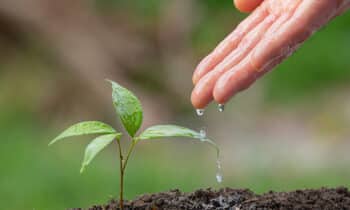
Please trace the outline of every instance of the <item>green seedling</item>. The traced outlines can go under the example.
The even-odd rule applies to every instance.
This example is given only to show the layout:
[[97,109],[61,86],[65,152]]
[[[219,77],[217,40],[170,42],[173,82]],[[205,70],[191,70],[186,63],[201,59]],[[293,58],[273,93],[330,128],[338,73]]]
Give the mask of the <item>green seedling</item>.
[[174,125],[160,125],[152,126],[143,131],[140,135],[136,136],[135,135],[141,126],[143,118],[143,110],[140,102],[136,96],[131,92],[113,81],[109,81],[112,86],[112,98],[115,109],[129,137],[130,141],[129,148],[125,155],[122,149],[120,141],[121,141],[122,133],[118,132],[108,124],[96,121],[88,121],[75,124],[64,131],[49,143],[49,146],[65,138],[69,137],[92,134],[99,135],[87,145],[80,171],[82,173],[99,152],[101,151],[114,141],[117,144],[119,153],[120,181],[119,200],[120,198],[120,208],[124,209],[123,201],[124,187],[124,177],[127,164],[131,154],[137,143],[145,140],[160,139],[170,137],[185,137],[199,140],[208,143],[214,147],[219,155],[219,150],[216,144],[199,132],[186,128]]

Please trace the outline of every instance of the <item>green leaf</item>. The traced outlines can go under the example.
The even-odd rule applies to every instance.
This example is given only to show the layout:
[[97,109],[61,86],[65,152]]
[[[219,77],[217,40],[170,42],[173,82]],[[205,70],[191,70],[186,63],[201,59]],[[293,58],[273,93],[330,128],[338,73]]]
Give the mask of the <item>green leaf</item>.
[[80,173],[84,173],[83,172],[88,164],[89,165],[90,163],[100,151],[110,144],[116,137],[119,141],[119,139],[121,135],[120,133],[116,133],[112,134],[109,134],[100,136],[96,138],[86,147],[84,157],[80,171]]
[[216,149],[217,153],[218,156],[219,154],[219,149],[216,143],[209,139],[204,136],[198,132],[187,128],[174,125],[157,125],[149,128],[144,131],[137,137],[135,139],[137,142],[141,140],[157,139],[161,138],[174,137],[184,137],[197,139],[203,142],[209,143],[211,145]]
[[51,145],[56,142],[64,138],[81,135],[92,134],[107,134],[116,133],[116,131],[110,126],[104,123],[96,121],[87,121],[85,122],[81,122],[74,125],[70,127],[64,131],[62,133],[49,143],[49,145]]
[[134,137],[135,134],[141,126],[143,118],[143,112],[141,104],[137,97],[131,92],[125,88],[116,83],[112,81],[110,81],[112,85],[112,97],[113,103],[117,113],[119,116],[125,129],[126,129],[130,136]]

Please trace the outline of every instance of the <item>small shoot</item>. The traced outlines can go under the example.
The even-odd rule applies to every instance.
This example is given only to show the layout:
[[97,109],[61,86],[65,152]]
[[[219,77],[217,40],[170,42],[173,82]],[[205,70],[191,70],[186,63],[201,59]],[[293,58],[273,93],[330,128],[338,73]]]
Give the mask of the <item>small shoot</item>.
[[196,139],[202,142],[205,142],[213,146],[216,150],[218,157],[219,155],[219,148],[213,141],[207,138],[200,133],[193,130],[175,125],[158,125],[152,126],[143,131],[139,136],[135,136],[142,124],[143,116],[143,110],[140,102],[136,96],[132,92],[121,86],[115,82],[108,80],[111,84],[112,88],[112,99],[116,112],[129,136],[130,140],[129,148],[125,155],[120,143],[120,139],[122,135],[109,125],[96,121],[89,121],[76,124],[63,131],[63,132],[48,144],[51,145],[63,139],[75,136],[92,134],[99,135],[88,144],[85,150],[84,157],[80,171],[82,173],[95,157],[105,148],[113,142],[116,142],[119,154],[120,180],[119,200],[120,209],[124,209],[123,197],[124,193],[124,176],[126,167],[130,156],[136,144],[142,141],[148,140],[169,138],[170,137],[180,137]]

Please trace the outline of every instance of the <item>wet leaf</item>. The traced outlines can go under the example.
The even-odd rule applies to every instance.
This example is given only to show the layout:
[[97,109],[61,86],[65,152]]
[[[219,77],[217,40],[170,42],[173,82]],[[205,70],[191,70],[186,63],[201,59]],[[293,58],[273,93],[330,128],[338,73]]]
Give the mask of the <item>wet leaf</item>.
[[65,138],[75,136],[91,134],[107,134],[116,133],[116,131],[110,126],[104,123],[97,121],[84,121],[86,122],[81,122],[74,125],[73,125],[64,131],[62,133],[49,143],[49,145],[51,145],[56,142]]
[[82,174],[88,164],[89,165],[92,160],[94,159],[97,154],[107,146],[115,139],[119,140],[119,139],[121,135],[120,133],[116,133],[112,134],[109,134],[100,136],[96,138],[86,147],[84,157],[80,171]]
[[143,112],[141,104],[137,97],[131,92],[125,88],[116,83],[112,81],[110,81],[112,85],[112,97],[113,103],[117,113],[119,116],[125,129],[126,129],[130,136],[134,137],[135,134],[141,126],[143,118]]
[[136,141],[145,140],[156,139],[172,137],[184,137],[197,139],[203,142],[209,143],[211,145],[216,149],[217,153],[218,156],[219,152],[219,149],[215,142],[207,138],[200,133],[196,131],[187,128],[174,125],[157,125],[146,129],[146,130],[142,132],[139,136],[135,138]]

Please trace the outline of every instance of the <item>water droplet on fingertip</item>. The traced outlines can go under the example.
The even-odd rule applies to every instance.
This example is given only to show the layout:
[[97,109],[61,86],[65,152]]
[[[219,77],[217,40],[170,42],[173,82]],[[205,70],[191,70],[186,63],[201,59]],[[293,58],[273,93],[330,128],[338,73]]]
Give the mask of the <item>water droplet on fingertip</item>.
[[225,108],[225,105],[223,104],[218,104],[218,108],[219,112],[223,112]]
[[198,116],[203,116],[204,114],[204,109],[196,109],[196,112]]

